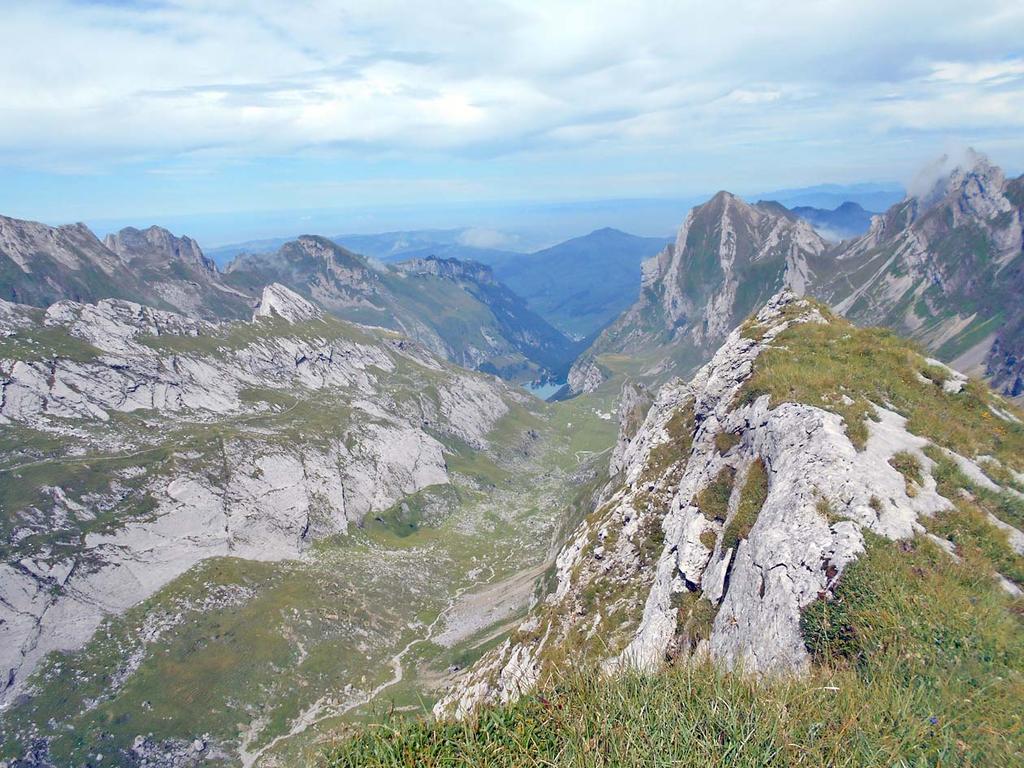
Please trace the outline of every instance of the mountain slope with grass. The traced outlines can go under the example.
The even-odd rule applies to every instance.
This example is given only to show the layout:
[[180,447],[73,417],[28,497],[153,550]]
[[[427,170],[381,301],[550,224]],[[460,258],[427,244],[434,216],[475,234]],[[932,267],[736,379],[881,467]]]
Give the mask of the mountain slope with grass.
[[732,334],[692,381],[662,385],[641,423],[624,407],[620,439],[607,482],[594,492],[588,512],[555,559],[547,595],[505,642],[486,655],[437,704],[438,723],[418,722],[362,732],[326,751],[321,763],[333,767],[417,764],[541,765],[704,764],[716,760],[732,765],[1017,764],[1024,756],[1024,636],[1021,631],[1024,572],[1024,425],[1019,411],[985,387],[922,355],[889,331],[855,328],[820,304],[782,292]]
[[[361,328],[337,319],[282,286],[268,286],[251,321],[211,323],[121,300],[84,304],[62,300],[45,310],[5,303],[0,308],[0,526],[3,538],[0,572],[1,759],[27,759],[26,765],[84,765],[106,752],[108,764],[138,764],[130,749],[138,736],[155,755],[206,738],[211,751],[257,750],[307,705],[296,686],[350,688],[346,699],[355,709],[367,692],[345,664],[294,671],[276,694],[265,688],[264,668],[245,666],[242,656],[296,669],[309,654],[334,654],[331,643],[364,648],[381,671],[413,616],[394,617],[372,580],[403,580],[425,595],[448,590],[447,567],[457,590],[463,578],[442,552],[407,565],[439,580],[437,589],[426,589],[380,546],[377,559],[345,543],[369,526],[398,539],[452,518],[478,485],[503,477],[489,456],[524,455],[521,430],[493,438],[498,421],[531,423],[537,401],[492,377],[459,369],[393,332]],[[240,678],[217,677],[209,711],[194,698],[207,672],[230,657]],[[380,609],[361,608],[351,615],[332,603],[327,587],[343,590],[353,607],[374,600]],[[276,640],[262,629],[279,611],[304,618],[284,623]],[[524,555],[504,529],[489,533],[497,545]],[[290,634],[306,649],[295,660],[278,643]],[[316,573],[338,568],[348,576],[327,576],[315,589]],[[73,740],[52,723],[77,723]],[[463,508],[465,532],[479,523]],[[432,594],[426,605],[443,604],[444,594]],[[252,723],[243,738],[236,731],[238,722]],[[165,684],[197,685],[191,694]],[[265,707],[275,712],[273,724],[262,719]],[[231,630],[211,629],[211,616]]]
[[322,237],[304,236],[271,254],[239,256],[228,268],[226,280],[241,291],[249,291],[273,281],[282,283],[324,306],[328,311],[347,320],[399,330],[436,354],[464,367],[490,372],[515,381],[532,381],[563,377],[577,352],[579,346],[529,309],[521,298],[496,281],[489,267],[475,263],[430,257],[382,267]]
[[[534,577],[546,567],[576,485],[591,480],[615,431],[603,400],[550,406],[492,376],[455,367],[397,332],[346,323],[281,284],[269,285],[249,321],[208,322],[122,300],[55,303],[46,309],[0,302],[0,760],[18,766],[267,766],[295,763],[304,750],[342,722],[371,718],[385,695],[412,705],[493,644],[494,636],[528,609]],[[488,588],[496,596],[482,605],[474,593]]]
[[1020,357],[1024,264],[1024,177],[1010,180],[981,154],[970,152],[956,168],[938,178],[928,190],[904,200],[876,219],[867,234],[836,249],[812,292],[858,324],[884,325],[920,342],[958,369],[989,376],[993,384],[1012,397],[1024,393]]

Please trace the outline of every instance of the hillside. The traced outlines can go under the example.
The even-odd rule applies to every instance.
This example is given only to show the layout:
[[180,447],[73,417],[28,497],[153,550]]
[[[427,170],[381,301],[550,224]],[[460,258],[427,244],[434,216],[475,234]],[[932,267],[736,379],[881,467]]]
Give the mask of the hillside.
[[[525,611],[535,571],[543,569],[576,477],[592,473],[586,457],[613,438],[612,424],[579,404],[550,407],[493,377],[457,368],[396,333],[344,323],[281,285],[270,285],[250,321],[211,323],[119,300],[85,304],[63,301],[44,309],[1,304],[0,519],[4,542],[0,573],[0,761],[35,766],[103,765],[264,765],[303,746],[340,718],[365,717],[383,691],[414,700],[477,642],[473,633]],[[493,583],[502,597],[482,611],[459,597]]]
[[981,385],[927,359],[887,331],[856,328],[817,304],[783,293],[734,333],[692,381],[664,384],[641,423],[628,416],[605,483],[557,558],[545,597],[509,638],[477,662],[435,707],[440,718],[474,716],[461,722],[413,723],[366,731],[327,750],[321,762],[329,766],[432,764],[541,765],[706,764],[710,761],[733,765],[1016,764],[1024,757],[1021,597],[1024,580],[1024,429],[1019,412]]
[[464,367],[486,371],[520,382],[563,377],[579,349],[573,342],[526,307],[524,301],[495,280],[490,268],[470,262],[427,258],[381,267],[323,237],[304,236],[271,254],[239,256],[229,267],[224,280],[244,292],[276,280],[315,301],[337,316],[360,323],[399,330],[436,354]]
[[[388,263],[435,258],[477,262],[491,267],[497,279],[525,300],[531,310],[571,337],[582,339],[592,337],[628,307],[640,286],[639,268],[642,261],[656,253],[665,245],[665,239],[640,237],[610,228],[604,228],[532,253],[522,253],[470,245],[465,242],[466,230],[423,230],[334,236],[329,239],[348,251]],[[212,250],[215,256],[223,265],[241,254],[261,254],[275,251],[288,241],[283,239],[246,243]]]
[[564,331],[580,338],[592,337],[628,307],[640,286],[639,267],[643,260],[657,253],[665,244],[664,239],[639,237],[608,227],[537,252],[505,258],[494,262],[495,274],[513,290],[524,298],[532,309]]

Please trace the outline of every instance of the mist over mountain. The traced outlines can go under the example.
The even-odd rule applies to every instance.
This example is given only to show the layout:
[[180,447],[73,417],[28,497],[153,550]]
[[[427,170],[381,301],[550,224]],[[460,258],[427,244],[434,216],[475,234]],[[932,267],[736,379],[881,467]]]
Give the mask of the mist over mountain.
[[852,238],[863,234],[871,227],[871,219],[874,213],[866,210],[856,203],[847,201],[833,210],[822,209],[805,206],[797,206],[790,209],[793,213],[808,221],[825,239],[837,241]]

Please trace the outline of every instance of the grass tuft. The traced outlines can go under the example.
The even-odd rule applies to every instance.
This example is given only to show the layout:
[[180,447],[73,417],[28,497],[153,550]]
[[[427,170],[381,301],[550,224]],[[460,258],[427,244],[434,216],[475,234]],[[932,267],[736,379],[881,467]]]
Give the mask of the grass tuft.
[[741,493],[740,500],[735,514],[723,532],[722,551],[738,546],[739,541],[746,538],[755,523],[768,494],[768,476],[766,468],[762,460],[758,459],[752,463]]
[[698,493],[695,502],[702,513],[707,520],[722,522],[726,521],[729,500],[733,489],[735,470],[730,465],[721,469],[716,477]]

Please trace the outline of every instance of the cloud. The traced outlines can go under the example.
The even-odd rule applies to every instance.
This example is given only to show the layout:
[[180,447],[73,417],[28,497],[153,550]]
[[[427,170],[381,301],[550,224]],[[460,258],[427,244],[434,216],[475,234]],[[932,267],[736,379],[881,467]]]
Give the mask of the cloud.
[[954,61],[932,62],[932,73],[927,79],[931,81],[961,85],[1000,85],[1024,79],[1024,58],[1015,58],[1002,61],[980,61],[974,62]]
[[486,228],[469,228],[459,234],[458,242],[463,245],[480,248],[496,249],[507,248],[515,244],[514,238],[497,230]]
[[128,3],[39,0],[5,9],[5,44],[0,50],[0,166],[46,172],[113,173],[130,164],[150,165],[153,177],[194,177],[233,164],[303,157],[336,161],[343,179],[396,178],[395,165],[434,161],[425,174],[435,180],[439,166],[511,165],[488,173],[496,182],[523,183],[527,173],[543,186],[552,174],[581,173],[580,189],[591,194],[582,169],[599,164],[601,177],[639,178],[671,166],[709,189],[771,175],[771,184],[791,183],[794,164],[839,177],[903,164],[891,177],[922,160],[913,153],[952,137],[1019,147],[1024,121],[1024,60],[1019,55],[1024,6],[1014,0],[866,2],[634,2],[599,0],[590,3],[363,0],[311,0],[298,6],[284,0],[170,0]]

